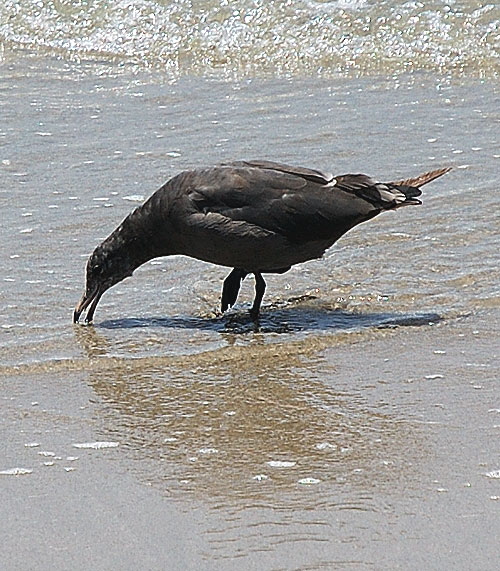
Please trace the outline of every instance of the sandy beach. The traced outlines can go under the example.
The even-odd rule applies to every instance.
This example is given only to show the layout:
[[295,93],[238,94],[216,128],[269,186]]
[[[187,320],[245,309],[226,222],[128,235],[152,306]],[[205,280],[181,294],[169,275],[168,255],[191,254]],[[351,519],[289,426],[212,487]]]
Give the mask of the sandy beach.
[[[385,569],[490,569],[497,552],[498,504],[498,432],[500,421],[497,384],[498,354],[495,330],[487,330],[481,320],[470,317],[437,325],[378,330],[366,338],[336,341],[329,337],[301,343],[293,376],[284,387],[273,373],[281,367],[273,355],[281,353],[281,344],[259,357],[258,368],[269,380],[262,403],[268,403],[276,418],[254,414],[255,401],[245,401],[251,388],[239,386],[235,375],[224,388],[241,404],[238,414],[251,416],[254,433],[245,445],[226,425],[204,421],[209,434],[191,420],[164,422],[152,412],[165,409],[168,388],[158,384],[155,394],[142,380],[150,371],[143,365],[127,376],[128,395],[111,386],[113,376],[102,377],[103,366],[89,360],[89,382],[81,382],[83,372],[69,376],[58,366],[37,374],[37,384],[28,383],[25,373],[2,380],[4,397],[3,436],[10,465],[33,471],[23,476],[2,476],[2,514],[5,569],[56,569],[234,569],[236,564],[245,569]],[[239,367],[262,388],[263,382],[236,356],[224,351],[224,367]],[[143,399],[149,411],[137,409],[134,418],[129,410]],[[193,419],[203,417],[203,403],[194,404]],[[182,467],[178,458],[185,453],[192,454]]]
[[[448,6],[361,2],[235,3],[231,12],[214,3],[130,2],[122,3],[8,3],[0,9],[0,260],[0,434],[0,535],[3,570],[238,570],[295,571],[330,570],[494,570],[499,557],[500,463],[498,176],[498,58],[493,55],[497,8],[464,1]],[[254,283],[246,278],[235,308],[220,314],[220,290],[228,269],[177,256],[152,260],[103,296],[92,327],[72,325],[72,312],[82,293],[87,256],[130,212],[172,176],[188,168],[247,158],[270,159],[338,173],[364,172],[380,180],[400,180],[435,168],[454,167],[450,173],[425,187],[421,205],[384,214],[348,233],[323,257],[269,278],[259,323],[249,320]]]

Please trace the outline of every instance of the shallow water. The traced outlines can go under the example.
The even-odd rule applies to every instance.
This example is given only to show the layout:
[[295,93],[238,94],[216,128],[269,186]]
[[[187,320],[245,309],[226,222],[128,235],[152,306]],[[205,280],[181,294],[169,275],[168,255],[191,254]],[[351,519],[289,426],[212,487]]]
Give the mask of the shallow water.
[[[3,439],[6,444],[0,470],[25,469],[30,473],[2,477],[4,543],[15,546],[9,561],[15,569],[19,552],[33,568],[89,568],[85,555],[90,544],[93,568],[172,568],[233,569],[235,562],[248,569],[471,568],[486,569],[495,555],[498,505],[498,328],[499,321],[498,84],[491,80],[420,74],[336,78],[180,77],[105,60],[74,61],[15,51],[4,56],[0,89],[1,288],[0,333]],[[228,270],[180,257],[152,261],[106,293],[97,311],[95,327],[72,326],[71,313],[82,292],[84,264],[89,253],[146,196],[181,169],[225,160],[262,157],[341,172],[365,172],[383,180],[396,180],[444,165],[455,170],[424,189],[424,205],[386,214],[350,232],[320,260],[304,264],[283,275],[269,276],[262,318],[256,326],[247,317],[254,284],[247,278],[236,308],[223,318],[218,312],[220,289]],[[95,442],[118,443],[108,449]]]
[[[485,308],[498,308],[498,214],[495,181],[499,162],[497,93],[495,84],[410,76],[376,80],[258,80],[231,82],[192,78],[164,84],[156,74],[116,72],[112,64],[97,74],[93,64],[77,68],[68,63],[27,58],[4,67],[1,186],[4,220],[1,231],[4,263],[1,346],[18,362],[22,354],[32,361],[41,340],[45,347],[37,359],[75,357],[74,330],[64,326],[83,288],[83,271],[87,255],[142,199],[183,168],[245,157],[266,157],[343,172],[367,172],[383,180],[393,180],[441,166],[454,166],[454,171],[424,189],[424,206],[390,213],[353,230],[320,260],[304,264],[281,276],[269,276],[261,332],[291,334],[372,327],[423,315],[454,316]],[[217,315],[221,283],[228,270],[180,257],[151,261],[104,296],[96,315],[97,324],[118,339],[132,337],[143,352],[143,335],[169,339],[169,353],[201,351],[205,345],[225,346],[223,332],[253,331],[253,327],[237,316],[222,319]],[[253,285],[248,277],[241,292],[239,311],[251,301]]]

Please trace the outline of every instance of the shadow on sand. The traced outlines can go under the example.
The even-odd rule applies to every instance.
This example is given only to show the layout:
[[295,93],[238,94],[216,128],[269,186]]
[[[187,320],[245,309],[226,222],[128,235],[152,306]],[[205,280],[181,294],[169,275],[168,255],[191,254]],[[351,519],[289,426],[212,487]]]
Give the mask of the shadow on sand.
[[286,333],[301,332],[309,330],[318,331],[328,331],[332,330],[347,331],[353,331],[371,328],[394,328],[404,326],[422,326],[438,323],[444,318],[435,313],[353,312],[337,309],[329,309],[294,306],[287,308],[267,308],[257,321],[252,321],[249,315],[246,311],[229,312],[223,316],[170,316],[164,317],[156,316],[136,318],[126,318],[107,320],[97,324],[97,328],[110,329],[156,328],[179,329],[192,329],[226,333],[232,333],[241,334],[253,332],[268,333]]

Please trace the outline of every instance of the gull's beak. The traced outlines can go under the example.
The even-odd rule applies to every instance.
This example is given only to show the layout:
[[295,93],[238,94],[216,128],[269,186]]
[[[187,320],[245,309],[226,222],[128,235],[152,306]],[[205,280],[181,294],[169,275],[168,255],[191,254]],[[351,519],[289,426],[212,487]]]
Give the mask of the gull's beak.
[[85,292],[77,306],[75,308],[73,315],[73,323],[78,323],[81,315],[87,308],[89,308],[85,319],[85,323],[90,324],[93,320],[93,316],[96,308],[104,291],[104,290],[97,288],[90,292]]

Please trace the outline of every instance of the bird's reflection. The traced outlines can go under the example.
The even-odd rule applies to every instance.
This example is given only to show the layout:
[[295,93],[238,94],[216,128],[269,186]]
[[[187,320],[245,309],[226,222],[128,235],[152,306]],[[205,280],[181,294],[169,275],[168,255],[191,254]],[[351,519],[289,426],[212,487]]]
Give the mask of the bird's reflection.
[[264,343],[257,338],[247,345],[235,344],[211,351],[188,355],[139,357],[114,356],[113,340],[108,331],[98,331],[92,327],[79,327],[76,331],[79,341],[93,363],[89,377],[91,385],[103,404],[99,411],[105,436],[121,442],[126,458],[139,477],[167,491],[187,490],[219,502],[239,499],[260,501],[278,489],[294,490],[300,482],[315,482],[337,492],[327,493],[322,501],[338,502],[345,485],[357,485],[369,490],[374,483],[394,485],[422,448],[414,429],[366,405],[362,395],[353,384],[352,392],[343,394],[335,391],[335,369],[318,356],[322,347],[313,341]]

